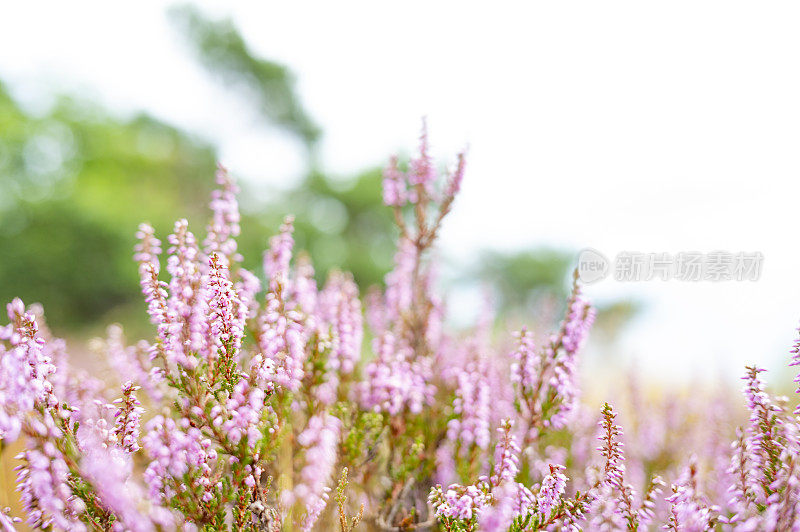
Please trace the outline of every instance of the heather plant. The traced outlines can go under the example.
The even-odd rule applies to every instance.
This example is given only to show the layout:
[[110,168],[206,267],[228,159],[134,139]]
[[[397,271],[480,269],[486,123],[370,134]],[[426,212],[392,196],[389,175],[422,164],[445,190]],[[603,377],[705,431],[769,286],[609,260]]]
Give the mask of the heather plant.
[[[744,389],[749,418],[737,429],[735,410],[727,399],[713,398],[699,411],[699,395],[646,402],[631,379],[630,416],[621,415],[608,403],[595,410],[580,400],[579,356],[596,315],[575,278],[562,322],[551,335],[533,334],[537,324],[499,339],[492,338],[492,313],[484,313],[474,328],[457,331],[448,324],[445,301],[438,294],[433,246],[459,191],[466,167],[463,153],[448,172],[439,172],[429,153],[427,133],[423,128],[418,154],[405,165],[393,158],[384,174],[384,202],[394,215],[398,234],[394,266],[384,286],[361,295],[350,274],[335,271],[318,287],[310,259],[294,250],[293,219],[287,218],[264,255],[262,274],[244,270],[238,249],[239,221],[236,184],[221,166],[210,204],[212,215],[201,240],[183,219],[176,222],[164,248],[152,226],[141,225],[134,255],[154,337],[129,345],[117,324],[91,347],[107,361],[113,376],[83,372],[69,358],[65,343],[49,334],[41,309],[16,299],[7,306],[9,323],[0,329],[0,436],[4,447],[23,445],[17,460],[17,487],[25,516],[0,511],[0,526],[11,531],[23,518],[28,527],[64,530],[444,530],[448,531],[641,530],[659,527],[671,530],[800,530],[800,473],[797,418],[784,399],[767,394],[758,367],[746,368]],[[800,347],[794,346],[792,365],[800,364]]]

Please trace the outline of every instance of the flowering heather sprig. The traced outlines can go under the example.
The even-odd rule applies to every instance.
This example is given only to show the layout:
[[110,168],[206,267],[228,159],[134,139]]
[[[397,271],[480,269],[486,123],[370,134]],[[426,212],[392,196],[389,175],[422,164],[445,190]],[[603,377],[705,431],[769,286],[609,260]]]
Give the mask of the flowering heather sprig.
[[230,279],[230,274],[228,269],[223,263],[221,258],[215,253],[209,257],[209,271],[207,283],[208,331],[212,339],[210,343],[214,348],[211,357],[215,367],[211,381],[212,387],[218,374],[228,382],[233,378],[243,335],[246,316],[246,310],[242,305]]
[[649,486],[645,489],[640,508],[637,513],[639,526],[648,526],[653,523],[655,518],[656,502],[656,498],[663,492],[664,483],[660,476],[654,476],[650,482]]
[[6,326],[0,329],[0,340],[8,341],[8,349],[0,343],[0,354],[2,358],[0,366],[0,439],[9,442],[15,441],[19,435],[23,421],[28,413],[36,407],[41,408],[54,407],[58,402],[53,393],[53,386],[49,379],[56,369],[51,360],[45,353],[45,342],[38,334],[38,326],[33,314],[26,312],[23,302],[19,299],[15,299],[6,307],[10,323]]
[[332,415],[319,415],[309,419],[307,426],[297,437],[297,442],[304,451],[304,464],[299,475],[299,481],[290,497],[287,493],[285,497],[287,503],[301,502],[306,511],[302,519],[301,528],[309,531],[314,525],[327,504],[331,489],[329,485],[333,475],[337,457],[337,449],[340,433],[340,421]]
[[[789,365],[793,367],[800,365],[800,327],[798,327],[797,332],[798,332],[798,336],[790,351],[791,359]],[[800,393],[800,373],[793,379],[797,386],[795,393]],[[794,414],[800,414],[800,405],[799,403],[795,410]]]
[[670,514],[668,523],[662,528],[666,530],[712,530],[717,523],[719,515],[719,509],[714,506],[710,506],[705,499],[698,491],[697,465],[695,457],[691,457],[689,465],[684,471],[677,483],[672,485],[672,494],[666,500],[670,505]]
[[743,430],[739,426],[736,430],[736,439],[731,445],[732,452],[730,466],[726,472],[732,477],[733,482],[729,489],[731,497],[727,504],[735,513],[729,518],[729,522],[734,523],[745,517],[750,513],[751,507],[755,502],[755,496],[751,487],[752,483],[751,473],[748,459],[752,451],[749,447],[748,441]]
[[755,483],[753,487],[757,501],[763,504],[774,491],[772,484],[776,480],[777,472],[781,468],[782,438],[782,422],[779,418],[780,408],[772,402],[769,396],[764,390],[764,385],[757,375],[764,370],[751,366],[746,368],[746,375],[742,377],[746,384],[743,390],[747,400],[747,406],[750,411],[750,420],[746,433],[746,445],[749,451],[748,460],[752,473],[752,477]]
[[167,270],[171,276],[169,287],[169,297],[167,305],[171,315],[177,318],[170,336],[171,343],[167,347],[171,354],[171,358],[177,360],[180,365],[188,369],[194,369],[199,361],[189,353],[201,354],[206,352],[207,324],[205,318],[207,311],[206,302],[203,296],[203,271],[205,267],[202,263],[203,259],[194,236],[188,229],[188,222],[183,219],[176,222],[173,233],[168,237],[170,245],[168,251]]
[[496,486],[504,482],[513,482],[519,471],[519,457],[520,449],[512,432],[513,424],[513,420],[505,419],[497,430],[500,435],[500,440],[496,446],[494,458],[494,470],[491,480],[491,484]]
[[220,406],[213,407],[210,413],[213,425],[219,425],[223,431],[233,444],[237,444],[246,436],[249,448],[254,449],[263,436],[263,427],[266,392],[260,388],[252,386],[247,380],[243,379],[236,384],[223,410]]
[[289,275],[289,270],[293,246],[291,217],[287,217],[279,234],[271,239],[270,248],[264,256],[264,268],[269,284],[265,307],[257,318],[259,329],[257,337],[262,354],[260,360],[271,361],[267,367],[261,362],[252,369],[261,381],[272,377],[275,384],[291,392],[295,392],[300,388],[304,375],[304,364],[308,356],[306,349],[309,332],[306,322],[296,303],[290,300],[291,289]]
[[95,491],[97,500],[101,507],[110,510],[119,520],[126,530],[130,530],[134,532],[149,532],[155,530],[151,517],[141,511],[139,507],[144,495],[140,486],[136,485],[131,479],[133,467],[131,456],[121,449],[113,446],[109,447],[96,438],[89,438],[84,442],[83,457],[80,464],[80,471],[83,478],[91,484]]
[[207,229],[207,236],[204,242],[204,251],[207,256],[217,253],[224,258],[226,265],[230,267],[233,263],[241,261],[241,257],[237,252],[237,244],[235,239],[240,233],[240,216],[236,195],[240,190],[224,166],[219,165],[216,174],[216,180],[219,187],[213,191],[210,206],[213,213],[212,219]]
[[148,486],[151,499],[160,504],[169,502],[174,498],[182,499],[200,498],[195,504],[207,503],[216,497],[221,487],[212,481],[212,475],[216,464],[217,454],[210,439],[204,437],[199,429],[191,426],[188,420],[184,418],[177,424],[174,419],[157,416],[148,422],[142,444],[152,460],[144,473],[144,479]]
[[334,271],[330,276],[318,299],[319,315],[322,321],[330,324],[333,334],[333,345],[329,363],[331,369],[345,375],[352,373],[361,357],[361,350],[363,338],[363,320],[358,288],[351,276]]
[[160,241],[154,237],[154,230],[149,224],[141,224],[137,236],[139,242],[135,247],[134,259],[138,262],[141,288],[148,306],[148,313],[151,322],[157,326],[157,341],[152,347],[150,356],[152,360],[160,354],[167,363],[176,363],[175,353],[169,350],[171,333],[174,326],[175,316],[169,309],[167,305],[167,283],[159,280],[160,264],[158,257],[161,252]]
[[[479,530],[492,531],[490,530],[504,531],[509,530],[518,514],[515,510],[515,504],[519,490],[515,483],[507,482],[493,488],[491,493],[493,504],[489,505],[484,504],[481,508],[480,515],[478,520]],[[446,515],[443,511],[440,515]]]
[[393,207],[401,207],[405,202],[407,198],[406,183],[405,177],[399,169],[397,156],[393,156],[384,171],[383,176],[383,200],[385,205]]
[[134,260],[139,266],[140,272],[148,263],[157,274],[160,270],[160,266],[159,257],[162,251],[160,240],[155,237],[155,229],[149,224],[143,223],[139,225],[136,235],[138,242],[135,246]]
[[429,151],[429,143],[427,127],[427,123],[424,119],[420,136],[419,143],[419,152],[417,156],[411,160],[410,165],[408,179],[410,185],[416,187],[422,187],[425,193],[432,195],[436,177],[436,173]]
[[[77,515],[84,510],[83,502],[75,497],[68,483],[69,477],[69,469],[62,454],[52,442],[48,441],[39,447],[26,450],[15,457],[24,463],[16,467],[18,491],[20,492],[20,500],[28,516],[27,522],[31,527],[45,528],[52,526],[64,530],[85,530],[84,526],[77,521]],[[44,434],[40,434],[41,438],[57,438],[61,436],[51,425]]]
[[519,341],[516,349],[512,354],[513,364],[511,369],[512,381],[515,385],[517,393],[516,407],[529,418],[527,438],[535,439],[539,431],[548,428],[559,429],[567,425],[577,403],[578,396],[577,383],[577,354],[582,346],[594,320],[595,311],[581,296],[576,270],[572,294],[569,301],[567,314],[558,332],[553,334],[543,349],[536,351],[531,333],[524,329],[518,335]]
[[431,372],[429,358],[411,362],[413,354],[409,348],[398,344],[397,340],[392,333],[386,332],[374,340],[374,348],[377,358],[365,367],[365,379],[360,383],[359,392],[360,403],[364,408],[377,412],[386,412],[392,415],[398,415],[406,409],[411,413],[418,414],[422,412],[423,408],[433,400],[434,388],[426,381]]
[[456,442],[463,455],[467,453],[473,445],[480,449],[488,449],[491,438],[490,426],[491,404],[491,397],[488,383],[485,378],[486,372],[473,363],[471,366],[459,372],[457,379],[458,382],[454,404],[454,412],[457,416],[448,423],[448,437],[451,441]]
[[538,492],[537,497],[538,511],[543,521],[549,520],[554,510],[560,505],[562,496],[564,495],[568,478],[563,473],[564,467],[559,465],[550,465],[550,474],[545,477]]
[[116,421],[114,429],[114,433],[122,449],[129,453],[134,453],[140,449],[138,441],[140,429],[140,421],[141,415],[144,411],[134,392],[142,388],[134,385],[130,380],[122,386],[122,398],[115,400],[114,403],[120,405],[115,414]]
[[598,438],[602,444],[598,449],[605,460],[603,481],[602,485],[610,490],[612,496],[616,498],[616,513],[625,520],[629,529],[634,530],[638,527],[638,514],[633,507],[633,487],[624,483],[625,459],[623,451],[623,444],[620,440],[622,435],[622,427],[615,424],[616,415],[609,404],[605,403],[602,412],[602,418],[599,424],[602,433]]
[[432,488],[429,499],[437,517],[441,520],[447,529],[450,520],[461,520],[475,523],[482,510],[491,502],[491,495],[486,484],[482,484],[480,487],[472,485],[464,486],[453,484],[444,490],[439,486]]
[[270,240],[270,246],[264,257],[263,268],[269,283],[269,290],[275,292],[281,289],[286,289],[288,284],[290,264],[294,245],[294,239],[292,238],[294,217],[288,215],[285,219],[278,235],[273,236]]

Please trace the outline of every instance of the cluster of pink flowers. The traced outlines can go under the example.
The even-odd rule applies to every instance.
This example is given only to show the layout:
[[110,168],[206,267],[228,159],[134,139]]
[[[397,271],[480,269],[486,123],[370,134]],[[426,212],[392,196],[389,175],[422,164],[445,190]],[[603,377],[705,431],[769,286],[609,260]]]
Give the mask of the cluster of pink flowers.
[[[120,326],[110,326],[107,338],[91,344],[113,371],[84,373],[70,363],[65,343],[49,334],[40,309],[14,299],[7,307],[8,323],[0,329],[0,449],[18,441],[17,486],[24,515],[0,510],[0,530],[12,530],[22,518],[33,528],[67,530],[350,530],[357,525],[380,530],[512,531],[553,530],[636,530],[661,526],[673,530],[800,530],[800,421],[786,399],[768,394],[757,367],[747,368],[744,389],[749,418],[739,419],[728,396],[644,398],[631,377],[629,395],[595,408],[580,401],[579,357],[596,315],[575,281],[561,322],[550,335],[535,325],[492,342],[490,331],[500,330],[489,312],[472,329],[455,330],[447,319],[445,302],[437,293],[436,263],[430,253],[461,186],[466,164],[462,153],[451,169],[440,172],[431,155],[427,131],[423,130],[419,154],[404,165],[393,157],[384,175],[384,202],[393,212],[399,234],[394,269],[364,299],[350,274],[335,271],[319,283],[309,257],[294,252],[293,220],[288,217],[264,254],[262,272],[245,271],[236,241],[240,231],[236,184],[223,168],[219,169],[205,238],[198,240],[181,219],[166,238],[166,269],[161,271],[162,246],[153,226],[141,225],[135,252],[147,312],[155,328],[152,339],[127,346]],[[794,365],[800,364],[799,342],[792,351]]]

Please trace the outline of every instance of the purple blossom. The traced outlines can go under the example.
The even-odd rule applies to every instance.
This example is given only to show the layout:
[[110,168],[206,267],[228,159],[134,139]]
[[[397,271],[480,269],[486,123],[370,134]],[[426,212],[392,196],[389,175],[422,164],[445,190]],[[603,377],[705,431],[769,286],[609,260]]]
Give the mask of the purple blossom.
[[564,467],[559,465],[550,465],[550,474],[545,477],[537,495],[537,500],[538,510],[544,520],[548,520],[553,510],[559,506],[562,496],[564,495],[568,478],[563,473]]
[[512,432],[513,424],[513,420],[504,420],[501,426],[497,430],[501,437],[496,446],[494,458],[494,468],[491,480],[492,485],[499,485],[504,482],[513,482],[519,471],[519,457],[520,449]]
[[75,519],[84,509],[83,502],[75,497],[68,483],[69,471],[64,455],[58,450],[53,441],[62,437],[62,432],[56,427],[55,421],[47,414],[42,421],[35,422],[32,427],[32,431],[36,436],[36,444],[15,457],[24,463],[16,467],[18,489],[20,493],[20,500],[28,517],[27,521],[30,526],[44,528],[50,525],[66,530],[84,530],[83,525]]
[[491,397],[489,385],[485,378],[486,372],[485,365],[482,369],[476,364],[472,364],[459,373],[457,379],[458,383],[454,405],[454,413],[458,416],[449,422],[447,435],[449,439],[460,444],[463,453],[473,444],[482,449],[488,448],[491,437],[490,425],[491,409]]
[[358,288],[351,277],[340,273],[333,273],[329,278],[323,291],[319,295],[319,309],[318,313],[322,323],[329,324],[333,334],[333,340],[332,353],[330,359],[330,369],[345,375],[352,373],[361,356],[361,349],[363,337],[363,323],[361,305],[358,296]]
[[306,509],[306,513],[301,524],[302,530],[311,530],[328,502],[331,481],[337,458],[336,448],[338,444],[340,432],[340,422],[336,417],[329,415],[319,415],[309,419],[306,427],[297,437],[297,442],[304,451],[304,465],[300,472],[298,481],[291,494],[284,494],[284,501],[289,504],[300,501]]
[[115,414],[116,421],[114,432],[122,449],[129,453],[134,453],[140,449],[138,441],[140,429],[140,421],[141,415],[144,411],[134,392],[142,388],[135,386],[130,380],[122,386],[123,397],[114,401],[114,404],[120,404]]
[[224,258],[226,265],[241,261],[241,257],[237,252],[237,244],[235,239],[240,233],[240,216],[236,195],[240,190],[224,166],[219,164],[215,179],[220,187],[212,192],[210,207],[213,213],[212,219],[207,229],[207,236],[204,242],[204,251],[207,256],[217,253]]
[[139,509],[139,502],[143,500],[143,489],[132,481],[132,462],[130,454],[117,447],[109,447],[96,439],[91,438],[84,443],[83,456],[80,466],[80,471],[84,478],[92,484],[100,501],[118,516],[126,528],[135,532],[145,532],[155,530],[152,521]]
[[226,377],[230,379],[230,373],[237,360],[244,331],[244,322],[246,318],[246,311],[233,287],[228,269],[217,254],[212,254],[209,260],[209,271],[208,275],[206,293],[208,312],[208,331],[211,337],[210,344],[214,346],[214,351],[211,355],[213,359],[221,359],[219,363],[226,373]]
[[191,353],[206,353],[207,324],[205,317],[208,310],[206,301],[203,294],[204,279],[203,274],[205,267],[202,263],[203,259],[194,236],[188,229],[188,222],[184,219],[175,223],[174,231],[169,237],[170,247],[168,251],[170,255],[167,262],[167,269],[171,276],[169,285],[168,314],[176,317],[170,331],[169,358],[187,369],[193,369],[199,362]]
[[411,361],[411,352],[408,347],[400,345],[392,333],[386,332],[374,340],[374,349],[378,358],[366,365],[365,371],[366,379],[360,383],[359,390],[360,403],[364,408],[379,412],[383,411],[395,416],[406,409],[415,414],[422,412],[424,406],[432,402],[434,390],[425,378],[431,374],[430,359]]
[[7,340],[10,347],[0,347],[0,438],[8,442],[14,442],[19,435],[25,415],[36,407],[54,407],[58,402],[49,378],[57,371],[46,351],[45,340],[38,335],[38,326],[33,314],[26,312],[22,300],[16,299],[7,306],[10,323],[0,330],[0,340]]
[[177,494],[187,476],[199,485],[206,492],[210,492],[213,499],[219,487],[211,483],[211,476],[218,457],[210,439],[204,437],[199,429],[190,426],[188,420],[184,418],[177,424],[174,419],[157,416],[148,422],[142,444],[151,461],[144,473],[144,479],[149,489],[149,497],[157,503],[166,503]]
[[279,234],[271,238],[269,250],[265,254],[263,268],[269,282],[269,290],[275,292],[281,289],[288,289],[287,285],[289,276],[289,270],[294,242],[292,237],[293,227],[293,217],[288,216],[284,221]]
[[392,157],[388,165],[385,169],[383,175],[383,200],[385,205],[393,207],[400,207],[406,202],[406,181],[405,177],[398,167],[398,161],[397,157]]

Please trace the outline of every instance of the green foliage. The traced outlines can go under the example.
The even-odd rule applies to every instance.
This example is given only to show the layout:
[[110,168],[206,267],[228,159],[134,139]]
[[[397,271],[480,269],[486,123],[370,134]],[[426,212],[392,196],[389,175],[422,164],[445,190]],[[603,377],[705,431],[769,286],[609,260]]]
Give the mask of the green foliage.
[[304,110],[295,92],[293,76],[287,67],[255,56],[230,20],[213,21],[207,18],[196,8],[189,4],[171,9],[172,18],[183,32],[202,64],[216,77],[228,86],[242,92],[247,99],[252,99],[267,122],[276,124],[296,134],[306,146],[312,147],[320,135],[320,130]]

